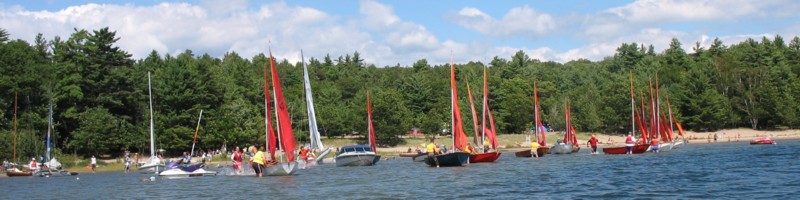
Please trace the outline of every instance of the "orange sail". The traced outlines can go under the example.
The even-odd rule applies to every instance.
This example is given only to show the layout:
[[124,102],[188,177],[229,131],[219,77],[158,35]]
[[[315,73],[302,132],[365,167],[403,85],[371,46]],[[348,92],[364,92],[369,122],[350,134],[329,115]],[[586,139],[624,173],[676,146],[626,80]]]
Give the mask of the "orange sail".
[[377,152],[375,134],[372,118],[372,107],[369,92],[367,95],[367,109],[368,123],[369,141],[370,147],[374,150],[372,151]]
[[478,138],[483,136],[479,135],[477,116],[474,103],[472,94],[471,93],[470,85],[468,81],[466,81],[470,106],[472,117],[474,134],[473,137],[473,142],[476,144],[481,144],[478,142]]
[[272,78],[272,82],[274,91],[274,95],[276,103],[276,109],[278,113],[278,127],[280,138],[281,145],[286,153],[289,163],[295,160],[293,151],[295,150],[296,146],[295,140],[293,132],[290,118],[282,90],[280,84],[279,77],[275,66],[274,59],[270,49],[270,59]]
[[459,149],[463,151],[466,149],[467,142],[467,138],[464,132],[463,127],[463,122],[462,122],[460,109],[458,105],[457,87],[455,75],[455,68],[453,63],[451,59],[451,68],[450,72],[451,86],[451,109],[452,125],[453,143],[454,147]]

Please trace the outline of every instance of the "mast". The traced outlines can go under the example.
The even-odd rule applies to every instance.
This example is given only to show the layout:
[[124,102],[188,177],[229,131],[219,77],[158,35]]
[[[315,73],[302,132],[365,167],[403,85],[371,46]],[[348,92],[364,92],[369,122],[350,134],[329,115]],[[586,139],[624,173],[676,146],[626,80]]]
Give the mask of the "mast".
[[[661,124],[660,105],[659,87],[658,80],[658,75],[656,74],[655,88],[656,92],[656,97],[655,101],[656,103],[655,107],[656,115],[656,129],[658,134],[660,135],[661,133]],[[661,139],[664,140],[664,138]]]
[[51,157],[50,153],[51,149],[50,144],[50,137],[52,129],[52,116],[53,112],[52,108],[52,104],[51,103],[49,107],[48,122],[47,132],[46,145],[46,156],[48,161],[49,161]]
[[[629,135],[634,135],[636,131],[635,128],[636,123],[635,122],[635,102],[634,91],[633,78],[633,74],[631,70],[630,75],[630,85],[631,105],[631,134]],[[645,140],[642,141],[646,141],[646,138]]]
[[192,157],[194,153],[194,149],[196,142],[200,126],[200,124],[202,116],[203,111],[201,108],[200,113],[198,119],[197,125],[196,128],[196,132],[195,132],[193,141],[191,151],[190,155],[191,153]]
[[303,51],[301,49],[301,61],[303,65],[304,79],[304,85],[306,101],[307,105],[308,123],[309,127],[310,143],[312,149],[324,149],[324,145],[322,144],[318,130],[315,113],[315,110],[313,102],[313,98],[311,90],[311,86],[308,73],[307,65],[304,61]]
[[152,95],[151,76],[149,71],[148,74],[148,90],[149,96],[150,124],[150,146],[151,146],[150,150],[151,156],[150,160],[152,161],[156,156],[155,152],[154,137],[154,133],[153,110],[152,99]]
[[[483,73],[483,94],[482,105],[481,134],[481,145],[485,144],[486,136],[486,117],[488,106],[488,100],[487,102],[488,96],[487,74],[487,65],[484,64]],[[484,147],[484,152],[488,151]]]
[[14,108],[13,127],[13,141],[14,145],[13,156],[14,162],[17,163],[16,149],[17,139],[17,133],[16,129],[17,125],[16,119],[17,115],[17,95],[15,92],[14,101]]
[[451,126],[451,133],[453,140],[452,146],[455,147],[456,142],[456,138],[455,109],[455,101],[457,101],[457,99],[455,99],[455,95],[456,95],[454,90],[455,84],[455,80],[454,75],[455,77],[454,68],[454,64],[452,52],[451,50],[451,66],[450,70],[451,78]]

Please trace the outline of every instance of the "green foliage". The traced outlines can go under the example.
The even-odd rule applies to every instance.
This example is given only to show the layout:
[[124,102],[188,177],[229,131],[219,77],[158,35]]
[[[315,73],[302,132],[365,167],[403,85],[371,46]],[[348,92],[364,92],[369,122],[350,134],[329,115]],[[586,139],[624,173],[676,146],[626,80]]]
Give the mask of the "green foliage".
[[[0,119],[0,146],[13,146],[13,95],[19,95],[18,116],[18,158],[42,155],[47,124],[47,107],[54,106],[53,145],[57,152],[77,153],[81,156],[118,153],[124,151],[149,152],[149,119],[147,73],[152,72],[154,124],[156,148],[167,150],[167,154],[178,154],[191,148],[199,111],[204,111],[195,149],[213,149],[263,143],[265,135],[264,90],[263,65],[268,64],[266,55],[261,54],[248,59],[230,51],[221,58],[194,54],[190,49],[176,55],[153,53],[137,61],[115,44],[119,39],[114,31],[103,28],[98,30],[77,30],[64,40],[59,37],[48,40],[39,33],[32,44],[9,37],[7,31],[0,29]],[[522,51],[495,57],[488,63],[489,103],[500,133],[523,133],[531,128],[533,117],[533,81],[537,81],[543,122],[555,130],[564,130],[564,102],[570,100],[573,125],[581,132],[624,133],[630,131],[630,77],[632,72],[636,109],[641,109],[641,100],[650,101],[650,84],[659,91],[662,110],[667,110],[665,99],[669,97],[675,118],[688,129],[702,131],[748,126],[756,129],[795,128],[800,126],[800,38],[794,37],[788,41],[777,35],[773,38],[749,39],[740,43],[726,45],[716,38],[708,48],[694,43],[693,52],[685,52],[680,41],[673,39],[665,51],[657,53],[652,45],[620,44],[612,56],[600,61],[577,60],[564,63],[544,62],[531,58]],[[382,146],[402,145],[399,136],[416,127],[425,134],[440,134],[450,126],[449,63],[429,63],[424,57],[409,66],[387,66],[380,68],[366,63],[360,53],[307,59],[320,132],[326,137],[357,136],[355,142],[366,143],[366,120],[365,101],[368,90],[372,98],[374,119],[378,143]],[[279,59],[276,63],[298,143],[308,143],[308,120],[304,95],[302,65]],[[470,81],[477,109],[481,108],[483,63],[470,62],[455,65],[462,113],[467,134],[472,136],[473,130],[466,92],[466,81]],[[0,148],[0,158],[11,158],[11,148]]]

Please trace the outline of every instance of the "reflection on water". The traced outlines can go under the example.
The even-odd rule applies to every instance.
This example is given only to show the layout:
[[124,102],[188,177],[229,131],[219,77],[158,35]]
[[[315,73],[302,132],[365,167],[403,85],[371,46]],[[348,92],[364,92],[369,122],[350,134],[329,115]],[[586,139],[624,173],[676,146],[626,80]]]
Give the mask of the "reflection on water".
[[75,176],[43,178],[39,177],[0,178],[0,185],[3,189],[3,199],[52,198],[80,199],[129,198],[210,198],[241,199],[247,198],[336,199],[413,198],[597,198],[727,198],[797,198],[800,185],[800,140],[779,141],[779,145],[750,145],[746,143],[704,144],[691,144],[675,150],[658,154],[626,155],[589,155],[588,150],[568,155],[550,155],[540,158],[515,158],[512,153],[506,153],[495,163],[471,164],[465,167],[443,168],[431,168],[422,163],[403,158],[382,161],[372,167],[336,167],[330,164],[309,167],[293,176],[279,177],[227,176],[233,172],[228,168],[213,168],[209,169],[220,172],[220,176],[177,179],[159,179],[155,182],[141,182],[140,179],[152,176],[135,173],[111,173],[81,174],[79,181]]

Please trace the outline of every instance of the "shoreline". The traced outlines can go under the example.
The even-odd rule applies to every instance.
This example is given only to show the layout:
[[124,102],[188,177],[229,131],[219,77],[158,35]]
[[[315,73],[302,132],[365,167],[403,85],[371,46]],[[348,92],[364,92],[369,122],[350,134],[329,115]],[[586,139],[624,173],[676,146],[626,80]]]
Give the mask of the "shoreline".
[[[728,129],[711,132],[702,132],[686,131],[686,137],[691,145],[702,144],[729,143],[746,142],[761,136],[769,136],[778,141],[785,140],[795,140],[800,139],[800,129],[794,129],[775,131],[763,131],[744,128]],[[502,134],[497,137],[501,143],[497,151],[506,152],[512,152],[529,148],[523,144],[526,134]],[[401,153],[407,153],[410,148],[413,152],[418,144],[425,140],[418,138],[408,138],[406,144],[393,147],[385,148],[380,147],[376,150],[382,155],[384,159],[397,159]],[[596,133],[599,142],[598,147],[603,148],[623,145],[624,137],[621,135],[602,134]],[[97,172],[124,172],[124,165],[118,162],[118,159],[109,159],[105,160],[98,160]],[[231,162],[216,154],[214,161],[207,162],[208,167],[226,166]],[[92,173],[90,169],[86,169],[85,166],[73,166],[65,170],[83,174]],[[579,133],[578,138],[582,148],[588,148],[585,144],[592,133]],[[561,133],[555,132],[551,132],[547,134],[549,143],[555,142],[555,139],[560,138]],[[437,141],[444,144],[448,144],[453,139],[445,137],[440,137]],[[135,170],[139,167],[132,167],[132,173],[139,173]],[[712,138],[715,133],[717,137],[716,143]],[[194,162],[199,162],[201,158],[195,158]],[[1,173],[0,177],[7,177],[5,173]],[[145,156],[139,159],[146,159]],[[613,142],[608,143],[609,139]],[[331,153],[328,157],[332,157]],[[330,143],[329,146],[333,147]]]

